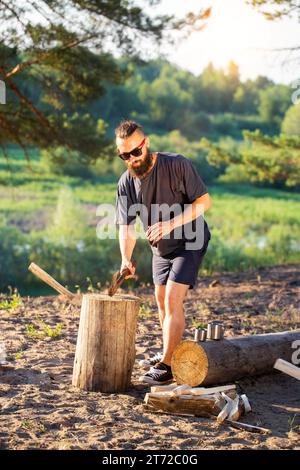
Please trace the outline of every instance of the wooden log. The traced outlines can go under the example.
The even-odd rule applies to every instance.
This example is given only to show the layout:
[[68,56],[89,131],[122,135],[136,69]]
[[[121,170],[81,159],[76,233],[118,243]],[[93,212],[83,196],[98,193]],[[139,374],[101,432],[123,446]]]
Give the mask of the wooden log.
[[172,397],[163,395],[163,392],[159,393],[147,393],[145,397],[145,403],[150,406],[160,410],[177,414],[191,414],[195,416],[207,417],[213,415],[218,415],[223,405],[223,401],[221,404],[212,396],[174,396]]
[[238,337],[230,339],[225,339],[221,341],[210,341],[199,343],[190,340],[181,342],[174,351],[171,364],[173,376],[178,385],[183,384],[188,384],[193,387],[200,385],[214,385],[228,383],[246,376],[253,376],[260,375],[272,372],[275,361],[279,357],[289,361],[293,353],[292,344],[295,340],[300,339],[300,329],[296,330],[279,333],[257,335]]
[[281,359],[277,359],[275,363],[274,368],[283,372],[290,376],[300,380],[300,368],[288,362]]
[[73,385],[79,388],[92,391],[111,392],[120,392],[129,388],[132,370],[135,359],[135,340],[137,316],[140,304],[140,299],[134,296],[124,295],[116,295],[112,297],[105,294],[84,294],[82,304],[73,373]]

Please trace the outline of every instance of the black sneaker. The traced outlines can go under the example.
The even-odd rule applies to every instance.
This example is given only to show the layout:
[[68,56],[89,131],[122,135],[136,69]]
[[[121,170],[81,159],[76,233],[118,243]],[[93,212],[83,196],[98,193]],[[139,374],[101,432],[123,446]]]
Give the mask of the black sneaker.
[[153,366],[157,364],[157,363],[161,361],[162,357],[162,353],[158,353],[153,356],[147,359],[140,360],[138,364],[142,367]]
[[161,362],[160,362],[155,365],[155,366],[151,368],[149,372],[143,376],[139,378],[139,381],[142,382],[148,383],[152,385],[158,385],[165,384],[169,383],[173,381],[173,376],[171,371],[171,367]]

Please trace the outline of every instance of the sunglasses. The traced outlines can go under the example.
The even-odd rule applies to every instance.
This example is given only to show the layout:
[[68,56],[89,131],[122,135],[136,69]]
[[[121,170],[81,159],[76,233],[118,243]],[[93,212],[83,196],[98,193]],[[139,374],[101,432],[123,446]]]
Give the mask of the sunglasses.
[[147,138],[144,138],[140,145],[129,152],[120,153],[119,149],[117,149],[118,153],[118,155],[121,159],[125,161],[129,160],[131,156],[138,157],[140,157],[142,154],[142,149],[145,143],[146,139]]

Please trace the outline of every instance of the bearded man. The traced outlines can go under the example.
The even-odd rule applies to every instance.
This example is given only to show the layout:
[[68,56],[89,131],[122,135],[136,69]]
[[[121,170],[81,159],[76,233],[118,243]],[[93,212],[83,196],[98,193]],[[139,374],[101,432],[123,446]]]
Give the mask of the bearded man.
[[195,286],[200,265],[207,250],[211,234],[202,214],[211,207],[211,201],[206,187],[190,160],[181,155],[167,152],[155,152],[150,150],[149,141],[139,124],[131,120],[125,120],[115,129],[117,153],[127,168],[119,179],[116,200],[116,223],[119,228],[119,240],[122,263],[119,271],[129,268],[131,274],[126,278],[135,277],[135,268],[131,261],[136,241],[135,223],[137,215],[141,218],[145,232],[153,253],[152,264],[152,275],[155,288],[155,294],[163,336],[163,352],[139,363],[144,366],[152,366],[149,371],[140,377],[140,381],[152,384],[169,384],[173,379],[171,368],[171,359],[174,350],[181,340],[184,332],[185,322],[183,302],[189,289]]

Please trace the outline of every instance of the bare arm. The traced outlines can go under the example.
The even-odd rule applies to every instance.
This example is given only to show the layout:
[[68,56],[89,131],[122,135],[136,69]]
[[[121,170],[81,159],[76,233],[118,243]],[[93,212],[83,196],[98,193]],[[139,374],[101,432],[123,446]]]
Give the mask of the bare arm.
[[159,222],[149,227],[147,232],[147,236],[148,240],[154,242],[158,242],[161,238],[169,233],[173,230],[194,220],[201,215],[207,210],[211,207],[211,200],[208,192],[202,196],[198,198],[186,207],[184,211],[173,219],[162,222]]
[[134,248],[136,244],[136,237],[135,228],[133,224],[129,225],[120,225],[119,232],[119,243],[122,261],[121,265],[120,272],[126,267],[128,267],[133,275],[126,276],[126,280],[131,277],[134,277],[135,269],[132,264],[131,259]]
[[202,196],[198,198],[192,203],[184,210],[182,214],[180,214],[174,218],[171,222],[171,230],[181,226],[186,224],[196,219],[211,207],[211,201],[210,197],[208,193],[207,193]]

